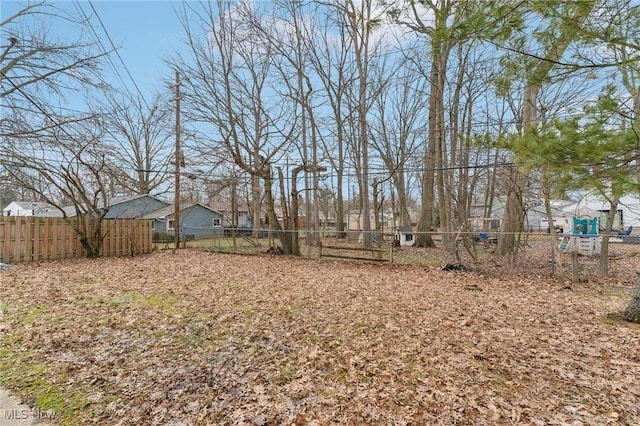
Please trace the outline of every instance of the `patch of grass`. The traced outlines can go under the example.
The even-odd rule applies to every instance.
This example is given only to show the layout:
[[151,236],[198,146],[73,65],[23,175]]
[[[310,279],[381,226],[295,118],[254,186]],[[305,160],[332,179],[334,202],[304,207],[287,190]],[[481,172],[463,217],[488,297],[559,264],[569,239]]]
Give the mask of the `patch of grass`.
[[45,311],[45,306],[37,305],[39,306],[32,307],[27,309],[22,318],[22,325],[31,325],[41,317]]
[[116,305],[125,303],[132,304],[145,304],[147,300],[145,297],[134,291],[128,291],[123,293],[108,300],[107,304],[108,303]]
[[280,386],[285,385],[291,382],[295,377],[297,370],[295,366],[289,365],[281,365],[278,370],[278,374],[274,379],[274,383]]
[[605,324],[615,324],[624,321],[622,312],[615,312],[613,313],[609,313],[604,317],[602,318],[602,322]]
[[179,313],[176,307],[176,301],[175,297],[169,295],[161,294],[157,294],[159,295],[154,295],[146,299],[146,305],[156,307],[173,314]]
[[237,302],[233,305],[233,309],[238,312],[247,313],[251,313],[255,311],[255,307],[254,305],[250,303]]
[[420,380],[424,375],[418,367],[418,363],[414,357],[409,357],[406,363],[402,380],[403,380],[407,389],[414,391],[417,387],[418,380]]
[[498,396],[504,397],[508,397],[511,393],[509,386],[508,376],[504,373],[496,370],[486,370],[485,375],[490,378],[494,390]]
[[128,291],[118,295],[108,298],[101,297],[92,299],[90,304],[95,305],[106,304],[111,306],[115,306],[124,304],[128,304],[146,306],[158,308],[173,314],[178,313],[178,309],[176,307],[176,299],[174,296],[163,294],[158,294],[147,298],[135,291]]
[[101,278],[96,278],[92,279],[84,279],[79,281],[78,284],[82,286],[85,286],[90,285],[103,283],[105,280]]
[[37,409],[51,417],[61,424],[70,425],[76,425],[83,424],[78,412],[89,404],[83,393],[71,391],[63,386],[51,383],[49,377],[61,377],[60,372],[52,371],[48,365],[35,363],[36,355],[34,351],[25,350],[20,344],[20,340],[15,335],[10,338],[2,338],[2,344],[3,348],[0,352],[0,383],[16,392]]

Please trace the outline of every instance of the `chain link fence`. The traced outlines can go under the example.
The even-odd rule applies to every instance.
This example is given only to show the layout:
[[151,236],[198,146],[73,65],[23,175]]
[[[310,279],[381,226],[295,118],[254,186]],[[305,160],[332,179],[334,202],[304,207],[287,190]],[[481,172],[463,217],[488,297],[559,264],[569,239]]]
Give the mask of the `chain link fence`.
[[[461,232],[446,234],[439,232],[429,233],[434,246],[426,248],[400,244],[400,235],[371,232],[372,249],[363,248],[363,233],[359,231],[346,231],[340,236],[330,231],[313,232],[304,230],[297,232],[301,257],[317,260],[327,258],[354,261],[387,262],[399,264],[436,266],[456,270],[467,270],[493,276],[521,274],[525,275],[550,276],[562,271],[567,281],[602,279],[603,261],[607,271],[607,277],[630,283],[634,281],[636,272],[640,270],[640,237],[634,236],[623,237],[609,236],[607,253],[605,257],[605,237],[601,235],[586,236],[532,232],[511,235],[516,244],[515,254],[502,255],[498,253],[500,241],[506,235],[501,233]],[[245,254],[282,254],[276,234],[265,228],[256,233],[225,233],[220,235],[190,239],[182,242],[182,246],[218,252]],[[173,247],[173,244],[157,245],[158,249]],[[415,242],[418,236],[415,232],[409,242]],[[553,250],[559,254],[553,257]]]

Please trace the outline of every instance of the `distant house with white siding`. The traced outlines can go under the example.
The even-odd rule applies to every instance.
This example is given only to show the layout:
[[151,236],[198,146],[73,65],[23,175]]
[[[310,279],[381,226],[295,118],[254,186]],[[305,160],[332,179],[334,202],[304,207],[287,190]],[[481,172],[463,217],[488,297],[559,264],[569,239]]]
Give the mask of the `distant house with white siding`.
[[210,202],[206,205],[212,210],[221,213],[224,217],[224,227],[231,227],[233,222],[232,218],[235,213],[236,217],[235,223],[238,228],[252,228],[252,218],[250,212],[246,207],[237,206],[234,212],[229,203],[221,202]]
[[2,216],[24,216],[47,217],[62,217],[62,212],[54,206],[46,202],[24,201],[13,201],[2,210]]
[[[620,198],[612,229],[617,230],[625,229],[632,225],[634,230],[640,230],[640,195],[626,194]],[[564,206],[563,211],[566,214],[572,216],[579,216],[582,211],[587,210],[591,212],[593,217],[599,217],[600,228],[604,228],[606,221],[606,217],[610,210],[610,203],[598,195],[592,194],[584,194],[577,202]]]

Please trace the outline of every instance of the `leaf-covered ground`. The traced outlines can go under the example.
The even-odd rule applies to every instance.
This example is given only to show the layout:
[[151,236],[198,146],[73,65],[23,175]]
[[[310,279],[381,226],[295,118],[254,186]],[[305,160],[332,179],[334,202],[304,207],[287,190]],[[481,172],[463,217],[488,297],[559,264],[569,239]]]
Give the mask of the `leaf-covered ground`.
[[588,283],[564,289],[544,277],[502,279],[420,266],[385,266],[276,257],[228,255],[187,250],[174,253],[167,251],[137,258],[82,260],[21,265],[0,272],[1,332],[0,377],[3,383],[43,410],[54,410],[57,424],[305,425],[351,424],[414,425],[430,424],[516,425],[577,424],[640,425],[640,326],[608,319],[607,314],[624,309],[630,289]]

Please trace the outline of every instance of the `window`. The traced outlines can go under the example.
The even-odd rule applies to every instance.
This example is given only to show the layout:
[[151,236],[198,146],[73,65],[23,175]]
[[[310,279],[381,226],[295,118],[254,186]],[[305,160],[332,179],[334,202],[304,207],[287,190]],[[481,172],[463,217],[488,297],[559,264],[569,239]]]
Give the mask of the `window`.
[[411,234],[406,234],[405,236],[405,240],[408,242],[409,241],[413,241],[413,235]]
[[173,230],[174,228],[174,221],[173,219],[169,219],[168,222],[167,229],[169,230]]
[[213,217],[212,222],[213,227],[221,227],[221,219],[219,218],[214,218]]

